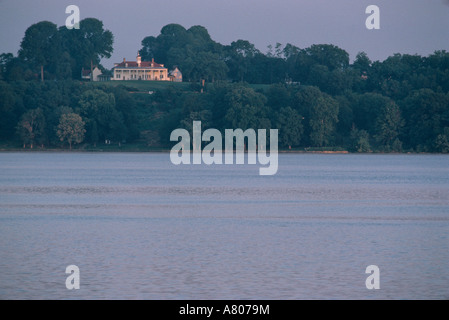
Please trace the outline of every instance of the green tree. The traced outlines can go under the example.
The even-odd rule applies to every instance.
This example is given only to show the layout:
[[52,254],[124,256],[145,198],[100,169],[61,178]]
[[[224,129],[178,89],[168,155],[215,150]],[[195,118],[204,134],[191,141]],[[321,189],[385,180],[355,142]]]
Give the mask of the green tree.
[[[344,137],[349,137],[352,127],[353,129],[354,119],[352,105],[356,96],[351,93],[353,92],[349,92],[344,96],[339,96],[335,97],[339,105],[339,114],[338,116],[339,120],[337,126],[337,132],[341,140]],[[341,141],[339,142],[342,144],[345,142]]]
[[267,103],[272,109],[277,111],[284,107],[292,105],[291,104],[291,96],[289,91],[285,85],[281,84],[272,84],[268,90],[264,95],[268,98]]
[[313,86],[315,86],[319,87],[321,91],[326,91],[329,80],[330,74],[330,72],[327,66],[318,64],[315,64],[310,67],[309,72],[309,76],[307,80],[307,83]]
[[73,143],[77,144],[81,143],[84,139],[84,135],[86,131],[85,128],[85,123],[79,115],[74,113],[68,113],[61,116],[59,124],[57,128],[57,135],[61,142],[65,142],[69,143],[70,149],[71,151]]
[[438,135],[436,139],[435,140],[435,148],[438,152],[445,153],[449,153],[449,127],[445,127],[442,133]]
[[[101,140],[115,140],[120,141],[127,136],[126,127],[123,122],[123,116],[116,108],[115,98],[113,93],[107,93],[98,89],[86,90],[81,96],[79,102],[81,116],[83,116],[89,124],[87,128],[88,129],[87,136],[91,138],[95,137]],[[97,133],[90,131],[96,129]],[[95,126],[92,122],[96,122]],[[89,141],[94,143],[97,141]]]
[[67,114],[72,113],[74,112],[72,108],[64,105],[53,108],[51,108],[51,110],[46,109],[48,110],[45,112],[46,117],[47,131],[47,135],[49,139],[49,143],[52,144],[58,145],[60,140],[58,136],[56,134],[58,124],[59,126],[60,119],[63,114]]
[[31,26],[26,30],[25,35],[21,43],[19,53],[19,57],[24,60],[33,65],[40,66],[41,78],[42,82],[44,79],[44,67],[51,63],[55,56],[55,49],[59,48],[59,44],[55,43],[55,40],[58,39],[57,34],[57,25],[47,21],[42,21]]
[[126,139],[126,140],[131,141],[138,139],[140,134],[138,125],[139,123],[139,116],[137,112],[137,107],[138,105],[132,94],[123,88],[115,88],[114,95],[116,103],[116,108],[119,113],[123,114],[123,121],[128,133]]
[[228,128],[240,128],[243,130],[250,128],[257,129],[259,125],[258,110],[257,106],[248,104],[244,105],[240,104],[236,104],[229,108],[226,114],[225,119],[229,123]]
[[36,143],[43,145],[46,139],[45,131],[46,127],[46,123],[43,111],[39,108],[30,110],[23,115],[17,126],[17,133],[19,137],[23,143],[24,148],[29,144],[32,150]]
[[298,114],[298,112],[290,107],[285,107],[280,109],[278,114],[277,119],[276,125],[279,130],[279,141],[281,146],[288,147],[290,150],[292,146],[297,146],[300,144],[303,132],[304,131],[302,123],[302,116]]
[[311,145],[320,147],[327,146],[331,143],[334,136],[336,125],[338,121],[338,117],[339,109],[338,103],[332,97],[323,95],[317,99],[316,103],[313,104],[310,111],[309,120],[310,129],[311,129],[310,135]]
[[298,54],[300,51],[301,50],[297,47],[289,43],[287,43],[283,49],[282,54],[284,58],[288,60],[289,58],[294,56]]
[[14,127],[17,123],[19,119],[18,111],[16,107],[16,102],[18,98],[14,92],[14,88],[9,84],[3,81],[0,81],[0,139],[11,139],[14,133]]
[[354,121],[355,125],[358,129],[365,130],[372,135],[376,135],[376,120],[381,113],[385,108],[385,106],[393,102],[391,99],[380,94],[370,92],[362,95],[357,96],[352,103],[353,107]]
[[196,112],[192,111],[187,117],[180,121],[180,127],[185,129],[189,132],[191,137],[193,137],[193,121],[201,121],[201,130],[203,131],[210,127],[211,112],[208,110],[204,110],[202,111]]
[[435,92],[430,89],[421,89],[410,93],[407,98],[402,101],[403,113],[406,123],[404,130],[405,134],[404,143],[408,148],[415,148],[420,151],[432,151],[436,137],[443,131],[443,128],[449,126],[449,95],[439,92]]
[[[102,58],[110,58],[113,51],[113,47],[114,37],[111,31],[105,29],[102,21],[94,18],[86,18],[80,21],[80,28],[70,30],[64,27],[60,27],[59,32],[63,42],[63,46],[73,60],[69,60],[74,64],[72,67],[73,77],[79,79],[83,67],[92,67],[96,65],[99,65]],[[61,53],[62,59],[60,68],[65,71],[67,71],[69,59]]]
[[226,63],[230,71],[229,75],[232,80],[241,82],[245,81],[253,58],[261,52],[255,48],[254,44],[252,44],[248,41],[242,39],[232,42],[230,46],[225,47],[225,51]]
[[68,52],[64,52],[59,58],[56,64],[55,69],[56,78],[64,80],[72,79],[72,72],[73,72],[71,63],[72,59],[69,53]]
[[212,82],[216,80],[222,80],[226,79],[227,75],[228,69],[225,63],[221,61],[219,55],[211,52],[198,52],[197,54],[193,54],[186,63],[190,63],[193,65],[190,69],[190,76],[191,80],[201,80],[203,79]]
[[223,46],[213,41],[208,33],[207,29],[201,26],[193,26],[187,30],[179,24],[170,24],[163,27],[160,33],[157,37],[150,36],[142,39],[142,49],[139,51],[143,60],[150,60],[153,58],[158,62],[163,64],[170,68],[177,66],[183,72],[183,78],[187,81],[198,81],[204,79],[209,81],[222,80],[227,79],[228,68],[223,57]]
[[14,57],[12,53],[4,53],[0,54],[0,81],[5,79],[6,77],[6,72],[8,64],[10,64]]
[[371,149],[369,141],[370,139],[369,137],[369,133],[365,130],[358,130],[354,127],[351,131],[350,137],[351,143],[351,150],[353,151],[362,153],[367,152],[371,152]]
[[310,124],[310,117],[312,106],[317,103],[318,98],[322,96],[323,94],[318,87],[306,86],[300,86],[298,90],[292,93],[292,108],[298,112],[298,114],[302,115],[305,121],[303,123],[304,127],[304,131],[302,141],[302,145],[311,145],[310,138],[311,131]]
[[370,69],[372,62],[369,58],[367,54],[364,52],[359,52],[356,56],[356,57],[353,64],[352,63],[352,67],[358,70],[363,73],[364,72],[368,72]]
[[[345,50],[333,45],[319,44],[317,45],[313,45],[308,48],[299,50],[297,54],[289,57],[287,63],[290,67],[290,75],[294,81],[298,81],[305,84],[309,84],[309,79],[316,83],[318,75],[324,75],[327,70],[331,72],[335,70],[345,70],[349,65],[349,55]],[[313,67],[317,65],[324,66],[319,68]]]
[[238,128],[245,130],[250,128],[255,129],[260,129],[269,127],[269,121],[266,117],[267,110],[265,106],[266,99],[264,95],[256,92],[252,89],[244,86],[237,86],[226,95],[227,107],[227,111],[225,117],[227,128]]
[[[151,36],[147,37],[142,40],[142,49],[139,51],[141,55],[143,60],[150,61],[153,57],[157,62],[162,63],[167,65],[168,61],[167,55],[170,50],[175,47],[184,47],[189,40],[188,36],[187,31],[184,27],[178,24],[168,24],[161,29],[159,36],[155,37]],[[183,74],[184,76],[184,70],[182,70]]]
[[349,65],[349,54],[344,50],[336,46],[327,44],[317,44],[305,49],[305,54],[309,56],[314,63],[324,65],[328,67],[330,71],[337,69],[346,69]]
[[[22,59],[18,57],[14,57],[8,55],[4,61],[2,68],[3,72],[3,79],[8,82],[15,81],[28,80],[32,80],[36,78],[36,73],[31,70],[29,64]],[[10,59],[7,58],[10,57]]]
[[[439,87],[445,92],[449,92],[449,52],[444,50],[440,50],[434,52],[434,53],[423,59],[423,67],[422,79],[427,82],[427,87],[437,91]],[[422,84],[420,88],[417,85],[417,89],[425,87]]]
[[[374,137],[379,145],[385,150],[387,151],[391,151],[394,143],[396,147],[396,149],[400,147],[397,140],[401,132],[401,130],[404,124],[404,120],[402,118],[400,110],[398,105],[392,102],[385,105],[377,118],[376,125],[376,134]],[[392,150],[395,151],[401,151],[399,150]]]

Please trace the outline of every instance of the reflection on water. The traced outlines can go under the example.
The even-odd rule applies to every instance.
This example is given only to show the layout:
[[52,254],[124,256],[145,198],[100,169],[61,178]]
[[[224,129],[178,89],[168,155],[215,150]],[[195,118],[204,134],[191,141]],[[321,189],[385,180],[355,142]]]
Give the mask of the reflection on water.
[[[167,154],[114,153],[1,153],[0,161],[0,299],[336,299],[396,299],[449,299],[449,176],[448,157],[436,155],[320,155],[280,154],[279,171],[275,176],[258,176],[258,166],[238,165],[204,166],[193,165],[173,166]],[[81,271],[81,290],[69,291],[65,288],[65,266],[76,264]],[[378,265],[381,272],[381,289],[372,291],[365,288],[365,267],[372,264]]]

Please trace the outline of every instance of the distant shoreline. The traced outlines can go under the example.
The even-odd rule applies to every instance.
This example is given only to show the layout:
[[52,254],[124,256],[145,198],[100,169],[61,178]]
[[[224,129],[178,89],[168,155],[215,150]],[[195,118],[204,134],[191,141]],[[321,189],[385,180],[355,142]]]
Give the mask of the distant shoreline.
[[[159,148],[149,149],[130,148],[130,149],[109,148],[89,149],[58,149],[36,148],[32,149],[12,148],[0,148],[0,153],[19,152],[28,153],[39,152],[58,153],[56,152],[65,153],[170,153],[170,149]],[[370,154],[377,155],[381,154],[390,155],[400,154],[427,155],[445,155],[445,153],[419,152],[356,152],[352,152],[345,150],[338,150],[334,151],[328,150],[294,150],[282,149],[277,152],[283,154]]]
[[[101,152],[111,152],[124,153],[128,152],[155,153],[170,153],[171,149],[135,149],[107,149],[109,148],[101,149],[71,149],[73,150],[65,149],[48,149],[36,148],[32,149],[10,148],[0,148],[0,152],[22,152],[26,153],[39,152],[69,152],[78,153]],[[278,150],[278,153],[313,153],[336,154],[348,154],[353,152],[345,151],[325,151],[327,150],[319,151],[293,150]],[[221,152],[225,153],[225,149]],[[247,153],[247,151],[244,152]]]

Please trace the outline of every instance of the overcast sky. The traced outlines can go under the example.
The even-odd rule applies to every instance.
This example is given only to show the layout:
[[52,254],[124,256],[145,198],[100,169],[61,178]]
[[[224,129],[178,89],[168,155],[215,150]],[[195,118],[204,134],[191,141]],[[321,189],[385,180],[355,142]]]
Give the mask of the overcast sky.
[[[11,52],[16,55],[26,29],[31,25],[40,21],[47,20],[62,26],[68,16],[64,9],[71,4],[79,6],[82,18],[93,17],[100,19],[115,36],[113,58],[101,61],[105,67],[111,68],[114,62],[119,62],[125,57],[129,60],[134,60],[143,38],[150,35],[157,36],[164,25],[177,22],[187,28],[195,25],[205,26],[214,40],[223,44],[229,44],[233,41],[240,39],[248,40],[263,52],[267,52],[267,46],[279,42],[283,44],[290,43],[302,48],[315,44],[334,44],[348,51],[352,60],[359,51],[365,51],[372,60],[382,60],[395,53],[403,53],[427,55],[437,50],[449,50],[449,0],[252,0],[60,0],[0,0],[0,53]],[[368,16],[365,12],[366,7],[373,4],[380,8],[380,30],[367,30],[364,22]]]

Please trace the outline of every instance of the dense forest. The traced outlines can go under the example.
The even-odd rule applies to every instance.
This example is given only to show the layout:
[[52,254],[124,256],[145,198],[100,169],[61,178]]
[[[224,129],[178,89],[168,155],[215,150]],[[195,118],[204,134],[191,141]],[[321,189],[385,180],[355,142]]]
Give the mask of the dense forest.
[[7,52],[0,55],[0,142],[4,147],[47,148],[67,148],[90,149],[111,144],[117,146],[135,145],[166,148],[172,145],[169,139],[171,131],[177,128],[191,129],[193,120],[201,120],[203,128],[279,129],[280,148],[299,150],[348,150],[354,152],[449,152],[449,52],[437,51],[428,56],[396,54],[383,61],[371,61],[366,53],[360,52],[351,64],[349,55],[344,49],[328,44],[318,44],[302,49],[291,44],[270,46],[264,54],[248,41],[240,39],[226,46],[213,41],[205,27],[195,26],[188,29],[176,24],[165,25],[157,37],[149,36],[143,39],[140,51],[143,60],[154,60],[171,68],[178,66],[187,85],[166,84],[152,94],[138,88],[134,81],[121,82],[89,83],[80,80],[82,68],[98,65],[105,74],[109,71],[100,65],[101,58],[109,58],[113,50],[113,36],[98,19],[89,18],[81,21],[79,30],[60,27],[46,21],[30,26],[26,31],[17,56]]

